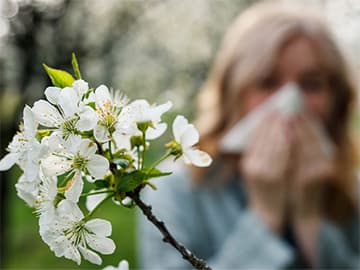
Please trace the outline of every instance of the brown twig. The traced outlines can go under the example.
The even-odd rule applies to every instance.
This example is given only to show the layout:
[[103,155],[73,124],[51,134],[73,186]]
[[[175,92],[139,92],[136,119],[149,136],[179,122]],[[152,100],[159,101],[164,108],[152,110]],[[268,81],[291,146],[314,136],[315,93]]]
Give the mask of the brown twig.
[[205,261],[197,257],[190,251],[175,239],[171,234],[166,227],[164,222],[158,219],[152,212],[152,208],[150,205],[146,205],[140,198],[139,194],[141,189],[137,189],[132,192],[127,192],[127,194],[136,204],[142,211],[149,221],[155,225],[159,230],[163,236],[163,241],[168,243],[174,247],[182,256],[186,260],[192,264],[196,269],[207,270],[212,270],[206,263]]

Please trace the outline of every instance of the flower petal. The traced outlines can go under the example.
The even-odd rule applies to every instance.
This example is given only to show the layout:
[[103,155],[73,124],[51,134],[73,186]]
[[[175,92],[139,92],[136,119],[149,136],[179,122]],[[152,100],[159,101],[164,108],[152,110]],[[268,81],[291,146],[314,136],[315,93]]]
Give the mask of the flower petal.
[[110,236],[112,232],[112,226],[110,222],[106,220],[97,218],[93,219],[89,220],[91,221],[86,222],[85,227],[90,231],[99,236],[104,236],[102,237]]
[[[91,195],[86,197],[86,208],[90,211],[91,211],[102,201],[106,198],[106,193],[100,193],[102,194]],[[101,191],[107,190],[105,189],[99,189],[97,190],[91,190],[90,193]]]
[[188,149],[184,151],[184,157],[185,161],[189,161],[195,166],[202,167],[206,167],[210,165],[212,161],[212,159],[206,152],[196,149]]
[[57,87],[50,86],[52,87],[47,87],[45,91],[45,95],[48,101],[55,105],[57,105],[59,102],[59,97],[61,92],[61,88]]
[[[83,141],[84,141],[80,135],[76,135],[72,134],[65,140],[61,138],[62,144],[64,148],[64,152],[73,154],[74,155],[78,153],[79,151]],[[85,139],[85,140],[90,141],[89,139]]]
[[110,133],[107,128],[101,125],[97,125],[94,130],[94,136],[97,141],[101,143],[103,143],[107,142],[111,139],[110,137]]
[[81,246],[78,246],[78,248],[81,253],[85,259],[94,264],[100,265],[102,264],[102,260],[100,256],[96,253],[92,251]]
[[150,120],[153,121],[157,122],[160,121],[162,114],[170,110],[173,105],[171,101],[169,101],[167,102],[162,104],[151,108],[150,112],[151,118]]
[[180,142],[182,149],[186,149],[198,143],[199,141],[199,134],[196,128],[191,124],[189,124],[186,128],[182,135],[180,137]]
[[121,204],[126,206],[131,205],[131,203],[134,201],[129,197],[125,197],[121,202]]
[[39,183],[35,181],[26,181],[26,179],[24,175],[22,175],[19,179],[17,183],[15,185],[17,191],[17,195],[22,199],[31,207],[35,207],[35,202],[36,202],[39,190]]
[[79,97],[80,100],[87,91],[88,91],[89,87],[87,82],[81,79],[74,81],[72,87],[75,90]]
[[100,155],[94,154],[96,155],[92,155],[87,163],[87,166],[86,166],[92,176],[99,180],[101,178],[108,172],[109,168],[109,161],[104,157]]
[[32,138],[35,137],[37,126],[34,115],[31,109],[28,105],[26,105],[23,111],[23,115],[24,129],[25,136]]
[[5,171],[10,169],[18,160],[20,156],[20,154],[18,153],[9,153],[3,157],[0,161],[0,171]]
[[165,123],[160,123],[156,125],[155,124],[155,128],[149,127],[146,131],[146,139],[151,140],[155,139],[159,137],[165,132],[167,128],[167,124]]
[[173,130],[173,134],[176,141],[176,142],[180,143],[180,138],[186,129],[188,125],[188,121],[184,116],[180,115],[178,115],[173,122],[172,128]]
[[101,270],[118,270],[118,268],[111,265],[109,265],[105,267]]
[[35,116],[35,117],[41,125],[48,127],[58,127],[63,123],[64,119],[56,108],[48,102],[44,100],[40,100],[36,102],[35,102],[33,107],[32,110]]
[[125,106],[122,112],[123,115],[133,119],[134,121],[138,123],[145,122],[149,121],[151,118],[149,114],[150,105],[146,100],[142,99],[139,99],[135,100],[127,106]]
[[55,131],[49,136],[44,137],[41,142],[42,146],[43,145],[51,152],[59,151],[64,149],[64,141],[62,138],[62,133],[58,131]]
[[76,128],[80,131],[85,131],[93,129],[98,121],[98,117],[96,113],[92,108],[88,106],[85,106],[81,108],[81,112],[79,113],[80,117],[80,118],[76,124]]
[[122,132],[115,131],[113,134],[113,138],[116,143],[117,149],[125,149],[130,151],[131,149],[131,145],[130,140],[131,136],[122,134]]
[[64,113],[65,117],[71,117],[75,115],[75,113],[79,111],[78,105],[79,99],[74,89],[69,87],[67,87],[63,89],[62,90],[59,97],[59,104]]
[[129,270],[129,263],[125,260],[121,260],[118,267],[118,270]]
[[76,174],[73,179],[71,179],[69,183],[69,188],[67,184],[67,189],[64,194],[66,199],[76,203],[78,202],[81,194],[82,193],[84,184],[80,174]]
[[104,109],[106,104],[112,104],[111,95],[110,97],[109,89],[104,85],[100,85],[95,91],[95,99],[96,107],[100,107],[100,108]]
[[50,200],[54,200],[57,194],[57,178],[55,177],[48,177],[44,174],[43,170],[39,170],[39,175],[40,181],[42,185],[43,190],[46,191],[46,197],[50,199]]
[[95,143],[89,139],[85,139],[80,142],[79,152],[80,156],[85,157],[89,157],[95,154],[97,149],[97,147]]
[[78,249],[71,245],[69,245],[68,248],[66,248],[64,255],[65,258],[75,261],[79,266],[81,262],[81,257],[79,252]]
[[102,254],[112,254],[115,250],[116,247],[114,241],[111,239],[105,237],[99,236],[92,234],[86,234],[86,241],[89,246],[94,250],[99,252]]
[[50,155],[50,156],[42,160],[41,165],[41,166],[43,170],[46,175],[51,176],[60,175],[71,170],[72,166],[72,162],[71,161],[66,159],[67,158],[59,157],[54,155]]
[[73,202],[66,199],[64,200],[63,200],[59,203],[57,208],[58,212],[61,217],[71,217],[69,218],[73,221],[79,221],[84,218],[84,215],[77,204]]
[[[55,234],[50,230],[47,230],[42,236],[43,241],[49,245],[50,249],[54,252],[57,257],[61,257],[65,255],[66,251],[68,248],[70,244],[68,239],[64,236],[59,236]],[[71,259],[73,258],[68,258]]]
[[37,176],[39,169],[39,160],[41,157],[41,153],[42,149],[40,148],[43,146],[37,145],[40,147],[34,147],[30,152],[29,150],[26,154],[26,160],[24,166],[24,172],[26,179],[30,181],[35,180],[35,179]]

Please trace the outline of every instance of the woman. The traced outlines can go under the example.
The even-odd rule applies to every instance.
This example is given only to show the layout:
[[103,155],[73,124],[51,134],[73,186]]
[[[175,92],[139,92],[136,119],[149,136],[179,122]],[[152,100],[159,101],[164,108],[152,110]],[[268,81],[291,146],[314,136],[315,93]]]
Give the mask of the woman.
[[[355,99],[355,89],[346,63],[331,35],[321,19],[307,11],[262,4],[254,6],[239,16],[228,31],[209,77],[199,97],[200,117],[198,123],[201,133],[201,148],[211,153],[215,161],[211,168],[199,170],[180,167],[170,178],[156,182],[160,190],[145,194],[145,200],[152,204],[156,215],[164,220],[177,239],[200,257],[206,260],[213,269],[235,269],[332,268],[359,268],[359,230],[356,170],[356,152],[349,135],[350,118]],[[219,147],[219,141],[242,117],[259,106],[282,86],[290,82],[296,82],[301,88],[305,103],[305,110],[292,118],[286,118],[280,113],[270,114],[257,129],[245,153],[230,156],[222,153]],[[141,220],[139,241],[142,267],[161,269],[191,267],[172,248],[161,242],[160,234],[144,220]],[[327,135],[337,148],[332,159],[321,151],[321,138],[313,131],[311,123],[315,118],[322,123]]]

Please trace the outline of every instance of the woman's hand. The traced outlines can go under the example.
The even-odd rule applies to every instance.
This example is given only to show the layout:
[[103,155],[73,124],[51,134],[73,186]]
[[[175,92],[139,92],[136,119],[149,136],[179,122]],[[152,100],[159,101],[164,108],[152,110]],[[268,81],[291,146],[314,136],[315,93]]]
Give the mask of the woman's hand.
[[281,232],[284,221],[284,216],[287,200],[286,196],[287,192],[287,171],[289,166],[290,150],[290,144],[288,138],[287,124],[282,116],[278,114],[272,114],[263,122],[255,132],[255,134],[249,146],[240,162],[240,169],[245,180],[249,197],[249,204],[252,209],[264,223],[268,225],[271,230],[275,232]]
[[291,200],[293,213],[300,218],[304,218],[316,215],[317,216],[321,214],[322,200],[322,196],[324,184],[334,173],[334,164],[332,159],[322,148],[322,141],[324,138],[319,134],[308,116],[302,114],[291,121],[291,133],[294,157],[293,159],[290,183],[291,181],[292,202]]
[[292,216],[293,226],[296,238],[305,258],[313,266],[317,266],[316,255],[317,237],[320,225],[322,214],[322,208],[323,204],[322,200],[324,183],[332,176],[334,167],[332,159],[323,151],[321,141],[323,139],[320,135],[314,128],[313,124],[306,115],[301,115],[291,122],[291,129],[294,148],[294,162],[290,180],[291,184],[290,192],[291,204],[290,213]]

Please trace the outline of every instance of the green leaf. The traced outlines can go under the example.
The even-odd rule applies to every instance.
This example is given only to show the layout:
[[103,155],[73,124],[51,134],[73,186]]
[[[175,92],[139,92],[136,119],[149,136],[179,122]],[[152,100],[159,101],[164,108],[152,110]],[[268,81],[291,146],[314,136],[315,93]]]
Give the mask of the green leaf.
[[119,178],[118,189],[119,192],[126,192],[134,190],[134,189],[147,180],[152,178],[165,176],[171,174],[171,172],[162,172],[159,170],[155,168],[151,169],[147,168],[148,169],[144,169],[141,171],[134,171],[125,176],[123,176]]
[[79,68],[78,61],[77,61],[75,53],[72,53],[72,65],[75,76],[77,79],[81,79],[81,74]]
[[148,179],[153,178],[165,176],[172,174],[172,172],[162,172],[159,170],[155,168],[149,169],[151,168],[145,168],[144,170],[146,173],[148,177]]
[[144,172],[140,171],[134,171],[119,179],[118,187],[118,191],[121,192],[126,192],[134,190],[137,187],[145,180],[147,179],[147,175]]
[[46,64],[43,64],[43,68],[44,67],[54,86],[62,88],[72,86],[72,85],[74,81],[75,80],[71,74],[66,71],[52,68],[48,67]]
[[108,181],[100,180],[96,180],[94,183],[96,187],[96,189],[105,188],[109,187],[109,183]]

